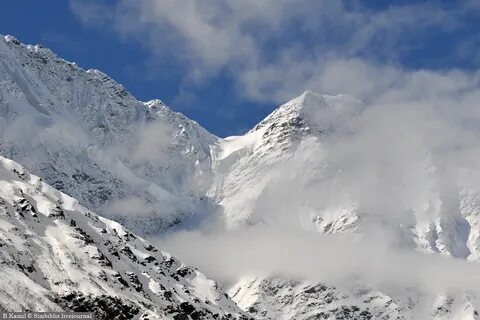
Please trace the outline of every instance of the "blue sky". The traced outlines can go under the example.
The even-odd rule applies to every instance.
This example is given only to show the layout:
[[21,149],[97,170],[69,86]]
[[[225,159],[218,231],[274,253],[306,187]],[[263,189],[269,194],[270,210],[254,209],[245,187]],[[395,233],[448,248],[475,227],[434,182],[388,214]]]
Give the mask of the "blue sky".
[[176,110],[199,122],[210,131],[221,136],[241,133],[251,127],[281,103],[308,89],[327,94],[348,93],[367,101],[392,88],[403,92],[411,74],[426,70],[440,76],[457,72],[471,75],[477,72],[480,61],[480,1],[381,1],[265,0],[223,1],[171,0],[104,0],[52,1],[0,0],[0,33],[13,35],[26,43],[45,45],[67,60],[74,61],[84,68],[97,68],[107,73],[141,100],[159,98]]

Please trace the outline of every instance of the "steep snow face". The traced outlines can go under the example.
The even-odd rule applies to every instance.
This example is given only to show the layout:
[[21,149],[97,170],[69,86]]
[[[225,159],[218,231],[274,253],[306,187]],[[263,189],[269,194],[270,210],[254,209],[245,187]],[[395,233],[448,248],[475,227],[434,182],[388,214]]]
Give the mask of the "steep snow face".
[[102,211],[142,233],[157,233],[192,216],[204,214],[211,204],[202,196],[210,182],[210,163],[209,146],[218,139],[194,122],[171,110],[158,99],[146,103],[138,101],[123,87],[98,70],[84,71],[75,64],[62,60],[49,50],[40,46],[23,45],[10,35],[0,39],[0,153],[23,164],[58,189],[76,198],[90,209]]
[[[327,233],[355,232],[361,237],[381,230],[386,242],[392,240],[395,248],[401,247],[426,253],[438,253],[462,259],[478,260],[480,239],[479,234],[480,216],[478,174],[474,168],[454,168],[449,181],[441,172],[443,163],[429,150],[421,148],[399,174],[391,176],[393,184],[400,177],[410,191],[404,198],[388,193],[396,188],[384,191],[369,187],[370,177],[357,175],[361,182],[357,184],[367,192],[379,192],[376,200],[374,196],[365,197],[362,190],[357,190],[348,184],[356,182],[346,177],[351,169],[338,161],[338,145],[358,138],[349,131],[363,115],[365,108],[361,103],[348,96],[327,96],[306,92],[281,106],[244,136],[225,138],[212,149],[213,168],[216,179],[210,191],[211,196],[216,198],[222,209],[225,222],[232,228],[240,225],[265,223],[273,226],[292,227],[312,232]],[[327,284],[272,277],[245,277],[232,286],[229,293],[243,310],[273,319],[479,319],[476,298],[467,294],[452,295],[448,294],[425,295],[420,288],[401,289],[397,287],[391,292],[385,292],[369,287],[339,289]],[[360,154],[364,151],[353,148],[352,161],[364,161]],[[382,203],[395,201],[396,209]],[[379,172],[390,168],[378,167]],[[399,162],[404,160],[399,153]],[[391,214],[388,209],[396,210]]]
[[119,319],[143,318],[154,319],[216,319],[247,319],[233,301],[219,289],[218,285],[195,269],[184,265],[167,253],[159,251],[152,245],[115,222],[98,216],[79,204],[76,200],[54,189],[13,161],[0,157],[0,266],[2,277],[0,284],[0,310],[16,311],[27,310],[44,311],[67,310],[90,310],[96,313],[98,319],[112,319],[113,315],[120,315]]
[[[363,107],[362,103],[347,95],[329,96],[306,91],[305,93],[281,106],[251,130],[243,136],[225,138],[212,148],[212,158],[215,181],[209,192],[210,196],[216,199],[221,206],[227,225],[232,226],[244,223],[255,223],[273,221],[288,224],[300,224],[303,228],[312,229],[311,219],[326,218],[317,214],[317,209],[309,207],[306,198],[312,196],[313,189],[308,186],[317,179],[323,179],[336,173],[327,166],[327,155],[324,151],[323,143],[325,137],[356,116]],[[357,204],[345,198],[342,204],[322,208],[326,215],[340,215],[344,223],[339,225],[327,219],[321,227],[329,225],[328,229],[339,231],[355,225],[357,217],[351,214]],[[292,201],[275,201],[288,194]],[[303,214],[299,217],[293,213],[301,210]]]
[[[382,230],[401,246],[429,253],[437,252],[459,258],[477,259],[480,252],[480,238],[478,227],[480,222],[478,174],[466,168],[456,168],[450,181],[439,173],[442,165],[427,148],[418,147],[419,151],[412,156],[398,174],[390,167],[381,168],[382,160],[369,165],[378,167],[363,173],[362,168],[370,169],[356,143],[357,133],[351,132],[362,119],[365,106],[360,102],[347,95],[329,96],[307,92],[281,106],[243,136],[225,138],[212,147],[212,166],[215,179],[208,193],[219,204],[226,224],[230,227],[246,224],[266,223],[298,228],[313,232],[328,233],[349,232],[368,233],[373,230]],[[382,174],[382,170],[393,172],[390,177],[378,177],[384,180],[388,178],[396,185],[388,190],[379,190],[375,174]],[[407,193],[403,198],[394,193],[400,179],[404,184],[399,192]],[[370,135],[374,138],[375,128],[363,128]],[[389,196],[398,200],[395,208],[390,205]],[[354,169],[359,182],[347,175]],[[370,189],[379,195],[364,195]],[[350,152],[350,145],[342,148],[350,140],[354,141]],[[356,168],[355,160],[361,163]]]

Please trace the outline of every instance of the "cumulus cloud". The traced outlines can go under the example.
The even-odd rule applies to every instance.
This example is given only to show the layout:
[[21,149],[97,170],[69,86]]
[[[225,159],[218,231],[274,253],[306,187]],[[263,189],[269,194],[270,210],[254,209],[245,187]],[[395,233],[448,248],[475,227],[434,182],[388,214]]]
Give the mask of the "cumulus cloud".
[[447,33],[458,28],[467,12],[471,2],[463,2],[454,8],[445,7],[435,2],[423,2],[419,4],[388,6],[382,9],[371,9],[355,2],[302,0],[294,2],[284,0],[278,1],[229,1],[225,2],[186,0],[177,1],[167,0],[121,0],[112,5],[107,2],[70,1],[73,12],[86,24],[111,28],[122,38],[136,40],[152,53],[155,58],[169,59],[185,72],[185,86],[205,81],[223,72],[233,77],[241,95],[251,99],[273,102],[284,101],[308,88],[323,93],[345,93],[370,97],[391,86],[405,85],[397,81],[398,71],[404,72],[407,78],[410,72],[398,66],[402,55],[423,46],[424,38],[433,33]]

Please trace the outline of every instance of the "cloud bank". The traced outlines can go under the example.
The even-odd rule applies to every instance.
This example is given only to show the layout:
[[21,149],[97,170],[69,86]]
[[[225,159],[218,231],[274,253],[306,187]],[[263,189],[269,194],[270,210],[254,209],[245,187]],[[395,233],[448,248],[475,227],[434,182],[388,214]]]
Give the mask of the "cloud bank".
[[188,264],[195,265],[208,274],[213,275],[227,283],[235,282],[239,276],[246,275],[266,276],[275,275],[325,282],[336,285],[345,285],[356,277],[378,289],[395,287],[400,288],[413,287],[425,292],[433,293],[448,292],[454,293],[469,292],[480,294],[480,278],[477,264],[438,256],[427,255],[406,251],[391,250],[388,241],[392,239],[384,234],[380,238],[372,237],[353,242],[351,236],[325,236],[311,235],[304,232],[297,232],[287,229],[271,228],[267,226],[258,226],[226,233],[207,234],[199,232],[182,232],[161,241],[160,245],[167,248]]
[[[423,71],[403,66],[404,57],[428,46],[427,40],[433,35],[450,34],[464,27],[467,19],[479,11],[473,1],[461,1],[453,7],[430,1],[404,5],[391,5],[379,8],[371,8],[358,2],[305,0],[297,1],[219,1],[173,0],[123,0],[112,4],[107,1],[81,1],[71,0],[70,4],[73,12],[86,24],[110,29],[123,39],[138,41],[156,59],[169,60],[185,73],[184,87],[199,85],[220,74],[227,74],[232,77],[240,95],[253,100],[272,102],[284,101],[308,89],[328,94],[347,93],[364,100],[375,98],[392,89],[397,94],[412,89],[411,81],[420,80],[428,81],[423,85],[440,90],[436,82],[428,82],[430,77],[437,81],[456,81],[459,77],[470,78],[476,73],[455,70]],[[466,37],[452,59],[473,60],[478,51],[471,49],[478,39]]]

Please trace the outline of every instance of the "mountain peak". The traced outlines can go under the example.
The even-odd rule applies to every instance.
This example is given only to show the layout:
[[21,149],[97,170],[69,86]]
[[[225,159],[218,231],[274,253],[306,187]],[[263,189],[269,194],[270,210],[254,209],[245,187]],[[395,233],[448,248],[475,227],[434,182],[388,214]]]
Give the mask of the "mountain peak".
[[153,99],[144,103],[149,108],[150,108],[154,109],[165,105],[165,103],[159,99]]
[[355,98],[347,94],[331,95],[320,94],[307,89],[299,96],[287,102],[276,109],[256,126],[252,131],[255,131],[261,128],[268,127],[280,127],[284,129],[289,128],[294,128],[301,129],[308,131],[312,130],[325,133],[329,131],[346,118],[352,117],[362,109],[363,103]]
[[[167,228],[183,218],[197,212],[194,202],[201,197],[192,177],[206,176],[210,167],[209,156],[209,145],[217,139],[194,121],[172,110],[159,100],[144,102],[137,100],[126,88],[104,73],[95,69],[85,70],[58,57],[47,48],[23,44],[9,35],[0,39],[0,93],[0,153],[24,165],[33,173],[42,177],[58,189],[73,196],[90,209],[109,214],[143,234]],[[140,205],[118,209],[118,203],[138,203],[137,199],[146,199]],[[126,220],[132,211],[137,214]]]
[[8,43],[12,43],[18,45],[22,44],[21,43],[20,41],[13,36],[11,35],[6,35],[4,36],[3,37],[4,41]]
[[[335,97],[335,96],[324,94],[319,93],[311,90],[305,90],[303,93],[295,98],[291,99],[290,101],[285,104],[287,104],[294,101],[295,100],[302,101],[304,102],[309,100],[310,99],[323,99]],[[341,94],[338,96],[342,96]]]
[[320,94],[308,89],[304,91],[299,97],[306,97],[312,95],[320,95]]
[[300,108],[304,110],[308,108],[319,108],[324,107],[337,108],[341,105],[347,105],[358,106],[364,103],[352,96],[347,94],[343,94],[331,95],[318,93],[310,90],[305,90],[302,94],[295,98],[294,98],[283,105],[280,108],[284,106],[294,106]]

